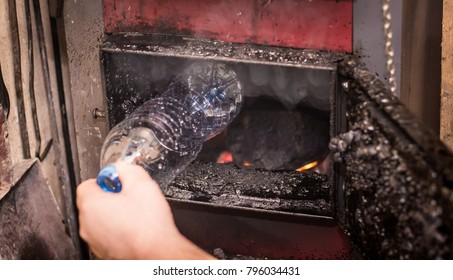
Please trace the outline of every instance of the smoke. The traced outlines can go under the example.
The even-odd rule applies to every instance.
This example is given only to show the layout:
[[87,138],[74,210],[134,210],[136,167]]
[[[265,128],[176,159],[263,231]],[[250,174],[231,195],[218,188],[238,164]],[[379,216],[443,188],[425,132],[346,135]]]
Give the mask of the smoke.
[[[231,67],[236,71],[243,87],[244,97],[251,97],[266,96],[279,101],[288,109],[294,109],[299,105],[303,105],[326,111],[330,110],[331,71],[327,70],[296,67],[292,66],[277,66],[248,63],[232,63]],[[128,55],[114,58],[116,66],[109,70],[115,75],[116,85],[110,88],[119,94],[128,96],[137,101],[145,101],[159,94],[174,77],[178,75],[193,62],[193,60],[175,57]]]
[[326,70],[292,67],[251,64],[236,64],[236,70],[244,87],[244,95],[247,97],[267,96],[279,101],[288,109],[293,109],[299,105],[304,105],[326,111],[330,110],[330,91],[332,84],[330,71]]

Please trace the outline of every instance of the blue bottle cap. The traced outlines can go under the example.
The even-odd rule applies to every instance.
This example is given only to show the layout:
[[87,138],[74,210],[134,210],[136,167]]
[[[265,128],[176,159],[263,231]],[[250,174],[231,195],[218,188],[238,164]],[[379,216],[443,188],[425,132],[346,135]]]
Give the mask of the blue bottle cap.
[[114,165],[108,165],[100,171],[97,177],[96,182],[104,191],[109,192],[117,193],[121,192],[122,188],[122,185],[119,179],[119,178],[118,174]]

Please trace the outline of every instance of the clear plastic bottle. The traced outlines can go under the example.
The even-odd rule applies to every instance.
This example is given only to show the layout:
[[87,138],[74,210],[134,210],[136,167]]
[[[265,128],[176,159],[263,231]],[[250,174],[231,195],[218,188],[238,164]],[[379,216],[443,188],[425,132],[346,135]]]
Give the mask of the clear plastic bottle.
[[[191,161],[196,158],[204,142],[221,132],[239,113],[242,102],[242,88],[235,72],[224,63],[214,62],[195,62],[172,81],[162,95],[146,102],[110,131],[106,138],[101,153],[101,168],[118,161],[123,161],[143,166],[163,190]],[[104,189],[112,191],[119,191],[115,185],[120,184],[118,178],[107,169],[102,171],[98,177],[98,184]]]

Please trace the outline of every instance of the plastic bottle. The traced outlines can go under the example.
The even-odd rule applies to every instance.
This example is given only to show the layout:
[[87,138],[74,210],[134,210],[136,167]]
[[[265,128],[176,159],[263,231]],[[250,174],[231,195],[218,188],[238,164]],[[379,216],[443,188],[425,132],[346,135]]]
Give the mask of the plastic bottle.
[[172,81],[160,97],[147,101],[111,130],[107,136],[101,152],[101,168],[105,167],[98,176],[98,183],[104,190],[116,192],[121,191],[121,184],[115,171],[109,165],[118,161],[123,161],[140,165],[145,168],[163,190],[191,161],[196,158],[204,142],[221,132],[239,113],[242,102],[242,88],[235,72],[224,63],[214,62],[195,62]]

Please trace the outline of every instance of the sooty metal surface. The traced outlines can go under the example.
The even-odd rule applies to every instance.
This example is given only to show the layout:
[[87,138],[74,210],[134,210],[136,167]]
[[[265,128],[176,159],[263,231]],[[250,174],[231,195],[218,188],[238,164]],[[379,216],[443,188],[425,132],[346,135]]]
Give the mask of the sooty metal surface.
[[298,213],[331,216],[330,183],[328,177],[314,172],[280,171],[269,171],[265,170],[226,164],[206,163],[194,162],[170,184],[165,193],[166,197],[182,200],[204,202],[218,206],[257,209],[286,212],[294,214]]
[[262,259],[346,259],[353,258],[349,241],[347,237],[339,227],[336,220],[331,218],[308,215],[286,214],[281,212],[265,211],[246,211],[242,209],[221,207],[214,207],[202,204],[189,203],[170,200],[175,222],[181,233],[205,250],[213,253],[219,248],[223,250],[227,257],[241,256]]
[[135,33],[110,35],[101,46],[101,50],[109,52],[122,52],[148,54],[158,54],[164,56],[174,56],[196,58],[214,59],[244,62],[251,61],[274,64],[280,63],[291,64],[297,66],[333,69],[337,61],[342,59],[344,55],[343,53],[327,51],[304,49],[297,49],[273,47],[262,46],[250,44],[242,44],[225,42],[213,40],[206,40],[181,36],[155,35],[146,35]]
[[353,58],[340,63],[339,70],[343,80],[343,94],[346,98],[346,123],[348,130],[331,140],[330,146],[336,160],[343,164],[345,171],[342,175],[344,180],[344,226],[354,243],[360,247],[365,257],[370,258],[413,259],[430,259],[453,258],[453,155],[427,128],[423,127],[391,93],[382,82],[357,63]]

